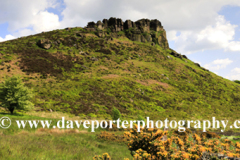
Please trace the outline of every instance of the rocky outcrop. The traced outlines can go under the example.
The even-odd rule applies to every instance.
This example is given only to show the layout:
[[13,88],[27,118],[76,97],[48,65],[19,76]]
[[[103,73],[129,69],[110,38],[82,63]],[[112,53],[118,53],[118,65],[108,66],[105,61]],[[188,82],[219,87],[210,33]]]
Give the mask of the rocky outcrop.
[[170,48],[171,52],[170,54],[175,57],[183,59],[183,58],[188,59],[186,55],[181,55],[181,54],[176,52],[175,50],[171,49]]
[[159,45],[164,48],[168,50],[169,46],[166,35],[166,31],[164,30],[162,25],[160,21],[156,19],[152,20],[146,19],[141,19],[135,22],[134,22],[130,20],[126,20],[124,23],[121,19],[112,17],[109,19],[104,19],[101,21],[97,21],[97,23],[93,22],[89,22],[86,28],[89,31],[95,31],[98,36],[103,38],[106,34],[106,32],[111,31],[112,35],[113,36],[117,36],[118,32],[122,31],[124,32],[126,37],[134,41],[145,42],[154,42],[154,43]]
[[44,49],[50,49],[51,48],[51,44],[52,42],[50,40],[46,39],[42,39],[38,41],[37,44],[38,46]]

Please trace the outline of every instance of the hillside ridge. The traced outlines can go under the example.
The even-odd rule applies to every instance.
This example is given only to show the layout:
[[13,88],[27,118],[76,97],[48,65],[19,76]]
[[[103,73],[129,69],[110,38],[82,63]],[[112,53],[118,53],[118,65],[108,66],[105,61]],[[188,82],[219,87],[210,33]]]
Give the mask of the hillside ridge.
[[240,88],[239,84],[223,78],[211,72],[190,60],[185,56],[169,48],[165,31],[160,21],[156,20],[141,19],[135,22],[128,20],[124,22],[120,19],[111,17],[110,19],[96,22],[89,22],[85,28],[80,27],[60,29],[20,38],[13,40],[0,43],[0,81],[3,82],[6,76],[21,75],[24,82],[28,87],[33,88],[35,92],[35,96],[32,101],[35,105],[35,111],[54,111],[70,113],[81,117],[92,118],[111,118],[111,111],[114,106],[122,113],[123,118],[127,118],[136,119],[139,114],[144,117],[148,116],[152,119],[166,118],[166,117],[179,119],[186,118],[204,119],[214,115],[217,118],[225,117],[236,118],[239,112],[240,98],[239,94]]

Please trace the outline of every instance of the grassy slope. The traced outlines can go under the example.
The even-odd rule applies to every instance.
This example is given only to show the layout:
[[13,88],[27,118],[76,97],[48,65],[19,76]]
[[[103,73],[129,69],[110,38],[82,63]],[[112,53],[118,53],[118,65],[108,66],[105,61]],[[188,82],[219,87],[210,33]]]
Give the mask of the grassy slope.
[[[34,88],[36,95],[33,100],[36,110],[48,111],[50,109],[57,111],[69,113],[88,118],[110,118],[111,110],[114,106],[118,108],[125,118],[130,119],[137,119],[136,115],[148,116],[152,119],[163,119],[167,118],[178,119],[211,119],[212,115],[222,120],[223,117],[234,120],[238,118],[239,112],[239,84],[233,82],[218,76],[211,72],[205,71],[187,59],[180,59],[170,55],[171,50],[165,50],[157,46],[152,46],[148,43],[133,42],[124,37],[115,38],[111,41],[106,38],[99,38],[92,33],[85,33],[86,37],[80,37],[76,36],[76,32],[86,32],[82,28],[74,28],[70,30],[56,30],[1,43],[0,48],[1,57],[0,62],[6,62],[0,68],[0,81],[4,81],[4,76],[17,74],[22,75],[27,86]],[[49,39],[53,42],[59,41],[59,45],[53,43],[52,49],[46,50],[38,47],[35,43],[39,40],[45,38]],[[79,54],[80,50],[87,54]],[[99,59],[97,61],[91,60],[95,58]],[[173,57],[171,60],[167,56]]]
[[[22,76],[26,85],[34,89],[36,95],[33,99],[36,111],[46,111],[46,113],[40,112],[32,112],[21,116],[17,115],[13,116],[1,113],[0,116],[7,116],[13,120],[44,119],[53,119],[56,112],[47,114],[49,109],[60,112],[65,112],[64,116],[71,114],[81,117],[68,117],[68,119],[94,118],[101,119],[110,118],[111,109],[115,106],[120,110],[124,118],[131,119],[136,119],[137,115],[148,116],[152,119],[209,119],[213,116],[234,120],[238,118],[239,112],[239,85],[198,67],[191,60],[176,58],[170,55],[171,50],[164,50],[158,46],[152,46],[147,43],[133,42],[124,37],[115,38],[111,40],[100,38],[91,33],[86,34],[86,38],[76,37],[76,32],[82,32],[82,28],[74,28],[69,31],[65,30],[57,30],[14,40],[0,43],[0,82],[4,81],[4,77],[18,74]],[[18,129],[16,125],[12,125],[8,130],[0,129],[0,158],[5,159],[47,159],[91,159],[95,155],[108,152],[113,159],[122,159],[131,157],[126,145],[96,139],[96,133],[87,133],[83,132],[77,133],[60,132],[48,130],[43,131],[35,129]],[[47,38],[53,42],[60,40],[60,45],[54,44],[50,50],[41,49],[36,44],[37,40]],[[80,50],[87,54],[79,54]],[[54,122],[62,116],[58,115]],[[98,61],[91,60],[94,56]],[[171,56],[172,60],[166,57]]]

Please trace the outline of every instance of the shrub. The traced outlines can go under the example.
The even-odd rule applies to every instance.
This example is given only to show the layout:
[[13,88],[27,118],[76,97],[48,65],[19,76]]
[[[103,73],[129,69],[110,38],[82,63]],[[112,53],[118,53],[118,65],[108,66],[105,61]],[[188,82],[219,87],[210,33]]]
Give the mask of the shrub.
[[[134,160],[163,160],[168,159],[175,160],[192,159],[190,160],[205,159],[216,159],[220,158],[219,153],[223,154],[224,156],[233,157],[240,157],[240,143],[238,142],[234,143],[228,139],[220,139],[217,135],[210,132],[205,135],[201,134],[201,136],[197,134],[192,134],[189,129],[183,136],[179,136],[179,132],[174,131],[173,135],[166,140],[161,140],[164,135],[168,136],[168,131],[163,131],[159,129],[153,128],[155,129],[141,128],[141,132],[136,131],[138,127],[136,124],[133,129],[129,132],[125,132],[124,135],[128,142],[128,147],[132,155]],[[113,137],[116,135],[108,133],[101,134],[106,138]],[[109,154],[105,153],[102,157],[105,158]],[[98,155],[93,158],[99,157]],[[217,139],[213,139],[214,136]],[[209,134],[210,136],[205,136]],[[205,137],[211,138],[209,139]]]
[[234,80],[234,82],[240,84],[240,80]]
[[28,110],[32,108],[33,106],[33,105],[29,100],[33,95],[32,91],[26,87],[24,85],[20,77],[13,76],[5,80],[6,81],[1,83],[3,84],[0,84],[0,98],[1,106],[4,108],[8,109],[11,113],[12,114],[15,109],[24,110]]
[[97,155],[93,157],[93,160],[111,160],[111,158],[108,153],[104,153],[101,157],[101,155]]
[[[234,157],[240,157],[240,143],[234,144],[230,140],[226,139],[218,139],[219,137],[213,134],[210,136],[202,135],[200,136],[196,134],[191,134],[191,132],[185,132],[183,136],[175,135],[180,133],[176,132],[170,137],[166,140],[161,139],[164,135],[168,135],[168,132],[160,130],[154,131],[156,129],[147,129],[146,127],[141,129],[141,132],[137,132],[137,125],[135,125],[133,129],[129,132],[125,132],[124,136],[130,139],[128,147],[135,160],[171,159],[179,160],[180,159],[196,159],[203,158],[203,153],[207,154],[212,158],[217,157],[217,154],[220,153],[224,154],[225,156]],[[217,139],[208,139],[205,137],[217,137]]]
[[118,109],[114,107],[112,111],[112,119],[115,120],[120,119],[121,118],[121,114],[119,110]]

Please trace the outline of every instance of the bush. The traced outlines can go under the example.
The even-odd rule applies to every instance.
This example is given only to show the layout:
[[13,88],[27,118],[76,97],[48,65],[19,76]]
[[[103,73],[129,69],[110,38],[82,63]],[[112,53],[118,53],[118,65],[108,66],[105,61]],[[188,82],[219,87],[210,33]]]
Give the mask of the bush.
[[112,111],[112,119],[115,120],[120,119],[121,118],[121,114],[119,110],[118,109],[114,107]]
[[108,153],[104,153],[101,157],[101,155],[97,155],[93,157],[93,160],[111,160],[111,158]]
[[[208,132],[212,135],[207,136],[202,134],[200,136],[197,134],[193,134],[189,131],[184,133],[184,135],[180,136],[175,134],[180,134],[176,132],[170,137],[166,140],[162,140],[164,135],[168,136],[168,131],[163,131],[159,129],[155,130],[155,129],[142,128],[140,133],[137,130],[138,126],[136,124],[133,129],[129,132],[125,132],[124,136],[129,139],[128,147],[135,160],[145,160],[150,159],[148,160],[165,159],[177,160],[184,159],[198,159],[203,158],[203,153],[208,154],[210,159],[216,159],[219,152],[225,155],[223,156],[234,157],[240,157],[240,143],[238,142],[235,144],[228,139],[221,139],[215,134]],[[211,137],[217,137],[214,139]]]
[[33,105],[29,100],[33,95],[32,91],[26,87],[24,85],[20,77],[13,76],[5,80],[6,81],[1,83],[3,84],[0,84],[0,97],[1,107],[8,109],[11,113],[12,114],[15,109],[24,110],[28,110],[32,108],[33,106]]
[[234,82],[240,84],[240,80],[234,80]]

